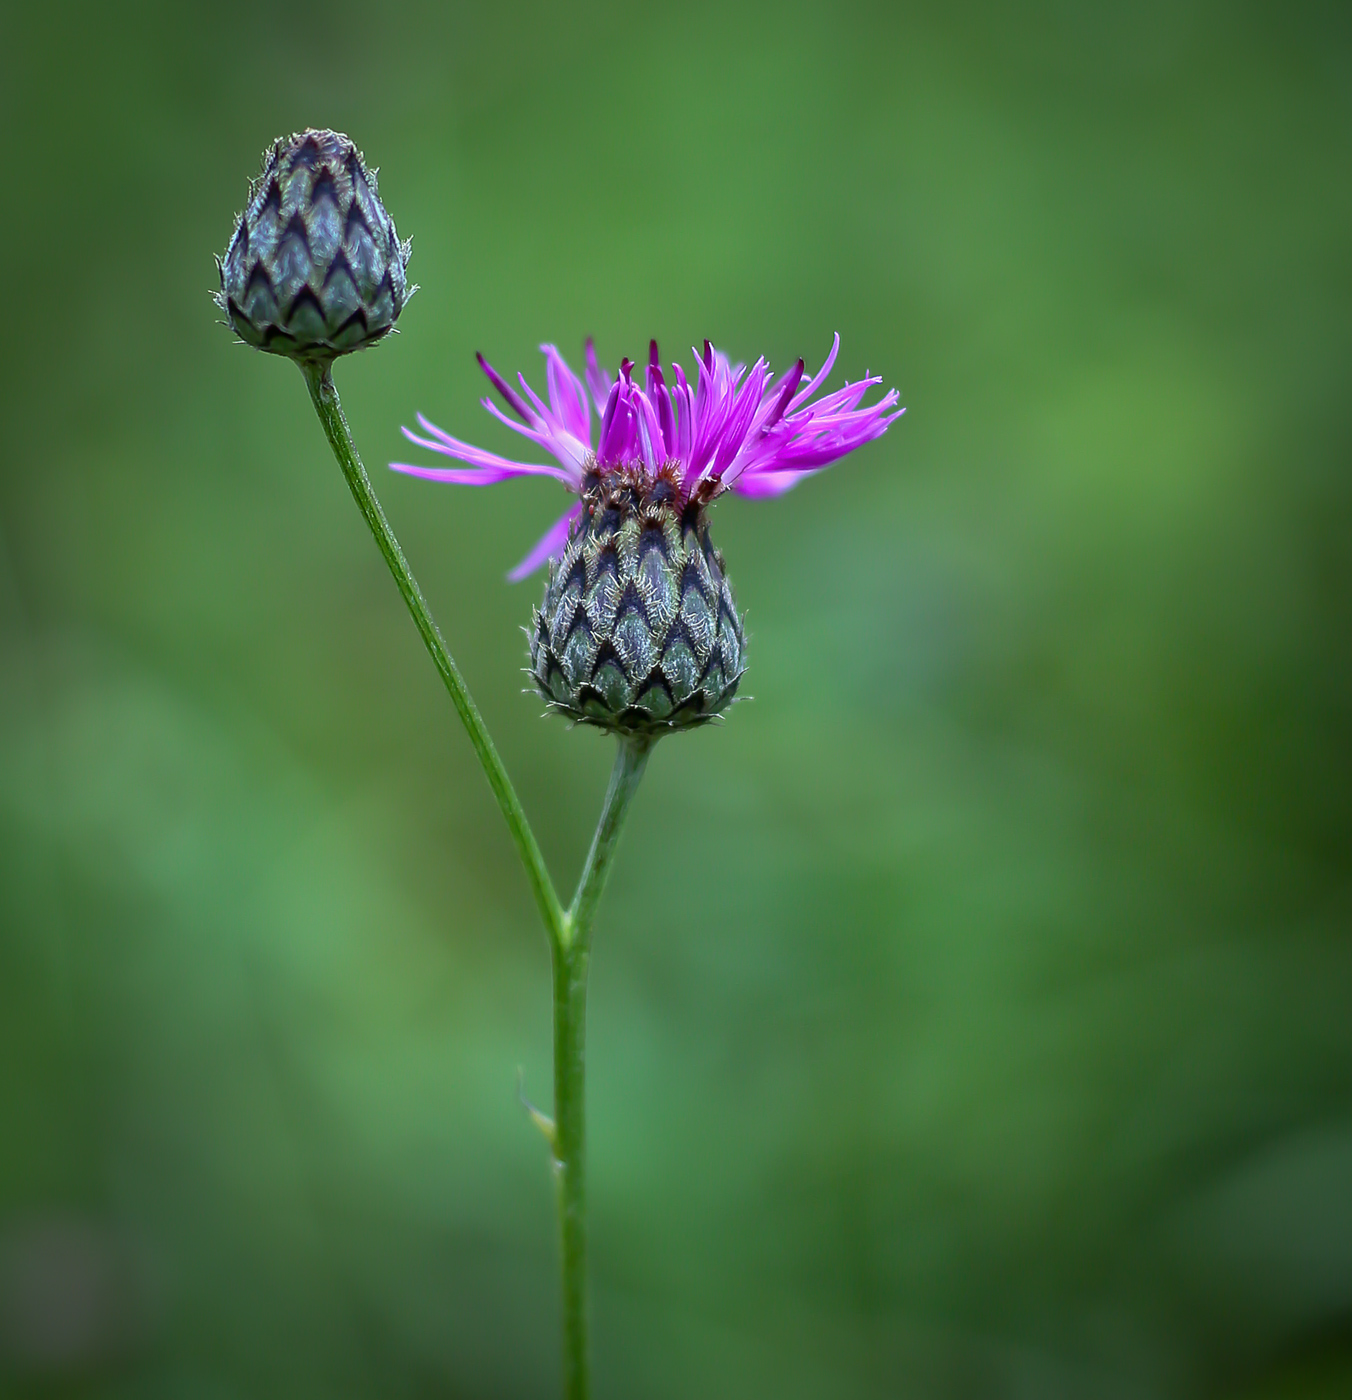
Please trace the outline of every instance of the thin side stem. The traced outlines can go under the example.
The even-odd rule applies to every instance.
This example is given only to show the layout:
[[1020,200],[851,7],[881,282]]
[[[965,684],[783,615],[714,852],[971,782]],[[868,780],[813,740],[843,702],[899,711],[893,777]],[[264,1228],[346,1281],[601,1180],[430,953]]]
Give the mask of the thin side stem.
[[588,941],[598,903],[604,888],[630,803],[644,774],[653,740],[634,737],[621,737],[603,808],[588,856],[566,919],[566,944]]
[[565,1400],[586,1400],[590,1393],[588,1343],[586,1196],[585,1183],[585,1054],[587,986],[592,924],[630,804],[645,770],[651,742],[621,738],[601,817],[572,905],[564,919],[565,937],[553,948],[554,1017],[554,1098],[553,1155],[558,1198],[562,1275],[564,1386]]
[[328,365],[301,366],[319,419],[357,504],[370,529],[465,728],[515,842],[553,948],[557,949],[564,939],[566,918],[522,806],[475,704],[437,626],[377,498],[354,445]]

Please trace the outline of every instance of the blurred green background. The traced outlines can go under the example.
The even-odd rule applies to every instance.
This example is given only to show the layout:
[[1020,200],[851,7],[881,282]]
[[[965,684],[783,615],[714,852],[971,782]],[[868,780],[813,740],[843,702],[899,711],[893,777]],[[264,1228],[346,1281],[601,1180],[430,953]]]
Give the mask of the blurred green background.
[[232,345],[206,295],[265,142],[310,123],[348,130],[375,164],[422,286],[393,341],[338,367],[349,418],[405,546],[509,764],[561,885],[574,880],[606,782],[609,742],[549,720],[522,690],[523,626],[539,589],[502,578],[564,502],[544,481],[473,492],[388,475],[414,411],[501,452],[519,443],[480,411],[475,349],[541,383],[541,339],[577,356],[589,332],[609,365],[658,337],[668,360],[708,334],[737,358],[817,362],[841,332],[840,376],[880,372],[910,410],[886,438],[776,503],[721,502],[714,523],[751,628],[750,705],[656,751],[601,918],[593,979],[590,1095],[597,1395],[645,1397],[1326,1397],[1352,1395],[1352,180],[1352,29],[1338,4],[592,6],[400,4],[75,5],[5,5],[0,60],[5,331],[0,369],[0,1393],[108,1397],[548,1397],[557,1393],[554,1240],[547,1156],[515,1093],[549,1101],[548,959],[521,871],[471,751],[336,468],[292,366]]

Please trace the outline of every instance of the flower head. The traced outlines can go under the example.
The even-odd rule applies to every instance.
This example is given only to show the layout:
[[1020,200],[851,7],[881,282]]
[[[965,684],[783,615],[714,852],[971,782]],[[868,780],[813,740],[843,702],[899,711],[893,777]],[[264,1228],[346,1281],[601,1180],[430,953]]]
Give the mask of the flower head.
[[[478,362],[513,417],[486,396],[483,407],[553,457],[556,465],[529,464],[500,457],[454,438],[419,414],[422,434],[403,429],[410,442],[467,464],[455,469],[391,463],[394,470],[429,479],[481,486],[523,475],[551,475],[583,497],[590,486],[620,474],[643,481],[669,480],[682,505],[693,500],[705,505],[728,488],[753,498],[777,495],[883,433],[901,412],[894,389],[869,406],[860,406],[868,390],[882,381],[874,375],[812,401],[833,367],[839,348],[838,335],[819,373],[806,379],[803,359],[777,380],[762,358],[748,371],[705,342],[691,383],[677,362],[667,382],[654,340],[641,382],[630,359],[623,360],[618,377],[599,367],[592,342],[587,342],[585,386],[552,344],[541,346],[547,365],[548,404],[518,375],[520,393],[480,355]],[[580,501],[557,521],[509,577],[519,580],[561,552],[584,507]],[[600,424],[593,446],[592,406]]]
[[[445,468],[392,464],[397,470],[437,480],[482,485],[521,475],[552,475],[580,497],[510,575],[518,579],[551,560],[544,597],[530,630],[531,675],[550,706],[578,721],[645,738],[702,724],[728,708],[745,668],[745,636],[721,555],[710,540],[706,506],[726,489],[757,497],[778,494],[882,432],[897,415],[895,390],[862,408],[872,377],[812,401],[836,359],[838,336],[823,368],[806,382],[802,359],[777,381],[761,359],[747,372],[705,343],[691,384],[677,363],[665,377],[654,341],[641,384],[627,359],[616,377],[601,370],[589,341],[585,384],[547,344],[548,404],[519,375],[520,393],[479,356],[479,363],[514,418],[485,397],[486,409],[553,457],[553,466],[512,461],[459,441],[419,416],[423,434],[403,430],[411,441],[467,465]],[[593,441],[592,408],[600,423]]]

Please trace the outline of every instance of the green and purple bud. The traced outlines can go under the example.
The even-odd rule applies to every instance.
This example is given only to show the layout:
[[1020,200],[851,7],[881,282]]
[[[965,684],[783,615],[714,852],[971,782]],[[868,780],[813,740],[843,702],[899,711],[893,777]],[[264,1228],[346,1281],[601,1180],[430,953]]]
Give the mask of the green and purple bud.
[[581,490],[581,512],[557,560],[551,562],[542,605],[534,612],[530,638],[530,673],[552,708],[574,719],[619,733],[652,737],[704,723],[725,710],[735,697],[744,667],[745,637],[721,554],[711,543],[704,497],[683,498],[677,471],[671,467],[652,473],[635,468],[590,473]]
[[307,362],[323,362],[377,342],[391,331],[412,291],[405,276],[411,245],[398,239],[394,224],[380,200],[375,176],[347,136],[332,131],[308,130],[273,142],[219,269],[221,287],[215,298],[237,336],[252,347]]

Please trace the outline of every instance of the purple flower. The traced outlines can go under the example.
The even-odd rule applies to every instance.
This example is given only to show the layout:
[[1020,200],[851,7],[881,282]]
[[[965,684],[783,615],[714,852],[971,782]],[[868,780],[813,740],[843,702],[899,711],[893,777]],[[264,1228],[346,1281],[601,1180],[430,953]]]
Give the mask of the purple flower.
[[[778,495],[882,433],[903,412],[892,389],[872,405],[861,406],[865,393],[882,381],[874,375],[811,401],[831,370],[839,348],[838,334],[822,369],[807,382],[802,358],[777,381],[762,358],[748,372],[705,341],[692,386],[678,363],[671,364],[671,383],[664,377],[654,340],[642,385],[635,379],[633,362],[624,359],[618,378],[599,368],[591,340],[587,341],[586,387],[551,344],[541,347],[547,361],[548,405],[519,374],[520,394],[479,354],[478,363],[519,423],[486,397],[482,405],[498,419],[552,455],[558,465],[527,464],[503,458],[453,438],[419,414],[418,421],[428,437],[402,429],[411,442],[469,465],[447,469],[391,462],[392,469],[433,480],[481,486],[524,475],[550,475],[580,495],[610,472],[639,473],[654,481],[660,474],[677,481],[683,500],[707,502],[729,488],[752,498]],[[508,577],[519,580],[562,551],[582,510],[581,500],[560,518]],[[592,436],[592,403],[600,421],[596,446]]]

